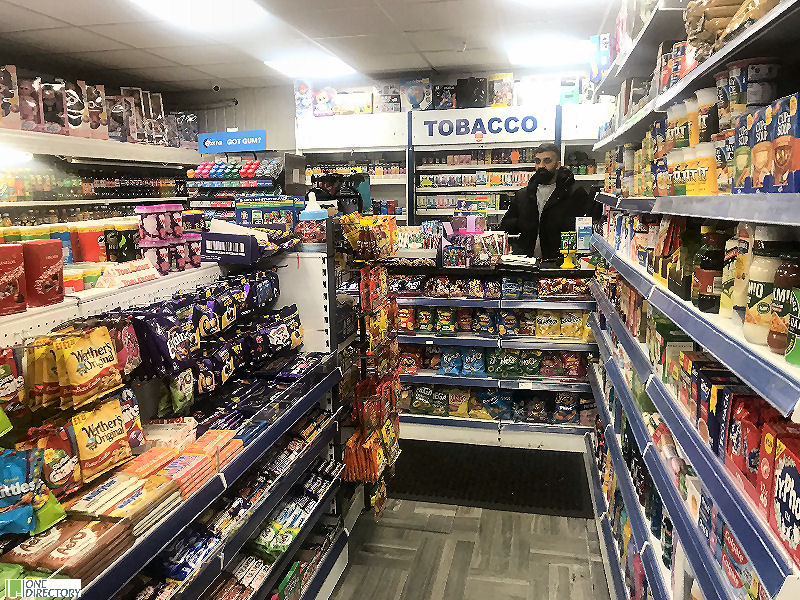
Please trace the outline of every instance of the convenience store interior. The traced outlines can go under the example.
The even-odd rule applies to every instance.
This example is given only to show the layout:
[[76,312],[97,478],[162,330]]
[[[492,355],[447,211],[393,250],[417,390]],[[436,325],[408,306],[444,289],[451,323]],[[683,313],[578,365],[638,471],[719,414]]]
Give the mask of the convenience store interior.
[[471,600],[490,597],[513,600],[792,600],[800,597],[800,201],[800,79],[793,47],[800,24],[800,0],[574,0],[553,4],[522,0],[27,0],[0,0],[0,568],[6,597],[114,600]]

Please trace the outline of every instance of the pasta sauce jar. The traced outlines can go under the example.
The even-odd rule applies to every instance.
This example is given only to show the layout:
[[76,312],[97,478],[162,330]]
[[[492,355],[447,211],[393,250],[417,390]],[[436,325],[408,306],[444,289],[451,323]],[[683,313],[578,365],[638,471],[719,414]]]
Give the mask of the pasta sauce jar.
[[790,296],[793,288],[800,288],[800,253],[782,253],[780,263],[775,272],[771,315],[769,332],[767,338],[767,344],[772,352],[779,354],[784,354],[786,349],[790,310]]

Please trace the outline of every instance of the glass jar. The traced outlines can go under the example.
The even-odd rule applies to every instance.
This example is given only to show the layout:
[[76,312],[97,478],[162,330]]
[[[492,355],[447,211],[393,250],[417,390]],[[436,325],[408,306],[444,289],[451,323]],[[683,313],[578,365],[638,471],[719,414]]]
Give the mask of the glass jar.
[[781,261],[775,273],[771,315],[769,331],[767,338],[767,344],[772,352],[783,355],[786,349],[790,310],[790,302],[789,297],[792,292],[792,288],[800,288],[800,255],[796,253],[786,253],[781,256]]
[[764,245],[756,244],[753,253],[753,258],[748,274],[747,297],[747,304],[743,326],[743,334],[749,342],[766,346],[770,325],[775,274],[781,262],[780,256],[774,249]]

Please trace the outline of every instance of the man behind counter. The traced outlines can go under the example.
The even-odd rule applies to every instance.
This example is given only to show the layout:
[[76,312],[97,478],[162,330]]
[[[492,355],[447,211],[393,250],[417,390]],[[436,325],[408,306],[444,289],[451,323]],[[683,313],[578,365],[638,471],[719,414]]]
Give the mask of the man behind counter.
[[575,218],[579,216],[597,216],[599,206],[589,196],[585,189],[577,184],[571,171],[560,164],[558,147],[551,143],[544,143],[535,152],[534,164],[538,168],[526,187],[518,190],[500,224],[500,229],[512,234],[521,234],[513,246],[514,253],[550,260],[560,258],[561,231],[575,231]]

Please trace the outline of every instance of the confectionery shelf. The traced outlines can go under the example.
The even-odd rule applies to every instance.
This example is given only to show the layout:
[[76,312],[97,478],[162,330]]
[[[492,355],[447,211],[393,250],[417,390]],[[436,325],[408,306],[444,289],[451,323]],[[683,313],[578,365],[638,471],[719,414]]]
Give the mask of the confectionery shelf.
[[[110,599],[132,578],[142,569],[203,511],[207,508],[310,409],[342,379],[342,371],[338,367],[328,374],[305,395],[277,418],[267,430],[245,447],[243,451],[217,474],[141,538],[83,590],[83,595],[94,600]],[[325,503],[321,502],[319,508],[324,507]],[[329,492],[334,493],[336,485]],[[280,494],[280,488],[274,491]],[[225,557],[224,549],[221,556]]]
[[[453,215],[455,208],[419,208],[415,211],[417,215],[425,216],[426,215]],[[506,210],[496,209],[487,209],[487,215],[501,215],[505,214]]]
[[602,203],[617,209],[635,212],[650,212],[654,213],[736,221],[759,222],[775,222],[776,215],[780,215],[781,224],[789,226],[800,226],[800,194],[794,193],[759,194],[724,194],[709,196],[679,196],[618,198],[612,195],[600,192],[595,198]]
[[146,144],[126,143],[113,140],[92,139],[9,129],[0,129],[0,145],[12,147],[16,150],[36,154],[148,163],[155,164],[182,165],[180,166],[198,164],[200,156],[196,150]]
[[[604,258],[655,308],[659,310],[771,404],[786,416],[792,415],[800,397],[800,368],[787,363],[782,356],[775,355],[766,348],[745,341],[737,321],[723,318],[718,315],[701,312],[689,302],[684,301],[661,285],[642,267],[617,254],[602,236],[595,234],[592,239],[593,244]],[[608,308],[596,294],[599,309],[605,313]],[[644,368],[644,364],[638,364],[637,369]]]
[[26,336],[47,333],[54,327],[64,322],[75,318],[92,316],[117,307],[151,303],[168,299],[176,292],[189,290],[214,281],[220,277],[220,269],[217,263],[203,263],[200,267],[174,273],[149,281],[122,288],[96,288],[66,295],[63,302],[47,306],[29,308],[24,312],[0,317],[0,340],[6,345],[20,342]]
[[401,297],[396,297],[397,305],[441,306],[464,307],[476,307],[496,309],[553,309],[576,310],[593,310],[597,307],[594,300],[539,299],[521,300],[453,298],[417,297]]
[[[341,530],[326,554],[319,563],[317,570],[301,595],[299,600],[313,600],[318,597],[327,597],[331,594],[325,595],[320,593],[326,581],[337,582],[345,568],[347,559],[346,550],[348,535],[347,530]],[[329,584],[332,592],[333,585]],[[344,557],[344,561],[339,559]]]
[[[670,390],[653,371],[645,346],[636,340],[625,326],[610,301],[595,282],[590,287],[598,302],[599,311],[624,348],[654,405],[697,473],[716,506],[738,539],[746,543],[748,555],[763,584],[772,598],[794,598],[800,589],[800,574],[763,518],[736,481],[729,476],[721,460],[702,439]],[[655,482],[682,542],[686,543],[689,555],[689,545],[696,543],[706,553],[708,544],[692,522],[679,495],[676,504],[681,514],[680,519],[667,498],[678,491],[663,465],[640,414],[636,408],[614,358],[608,358],[612,347],[609,334],[599,329],[597,320],[592,319],[591,325],[605,363],[605,367],[623,403],[626,415]],[[714,597],[703,587],[706,598]],[[689,528],[684,532],[679,531],[679,526]],[[704,346],[713,354],[713,346]],[[695,558],[704,561],[704,553]],[[759,370],[754,366],[750,366],[750,371]],[[711,584],[709,572],[706,584]],[[687,535],[698,539],[688,540]]]

